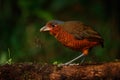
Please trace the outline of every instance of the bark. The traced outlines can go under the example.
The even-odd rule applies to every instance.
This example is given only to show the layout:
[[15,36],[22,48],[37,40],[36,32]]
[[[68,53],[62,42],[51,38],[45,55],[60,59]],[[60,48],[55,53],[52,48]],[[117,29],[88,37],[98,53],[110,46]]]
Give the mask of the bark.
[[32,64],[25,63],[21,63],[8,65],[8,64],[1,66],[0,67],[0,80],[120,80],[120,62],[108,62],[110,63],[93,64],[74,65],[63,66],[59,67],[55,65],[45,64],[45,65],[30,63]]

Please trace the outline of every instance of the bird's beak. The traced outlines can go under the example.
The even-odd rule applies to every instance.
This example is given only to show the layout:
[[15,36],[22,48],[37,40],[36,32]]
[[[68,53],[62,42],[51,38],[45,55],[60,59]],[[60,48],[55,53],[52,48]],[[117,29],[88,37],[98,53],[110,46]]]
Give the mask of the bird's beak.
[[40,32],[49,31],[52,29],[46,26],[43,26],[40,30]]

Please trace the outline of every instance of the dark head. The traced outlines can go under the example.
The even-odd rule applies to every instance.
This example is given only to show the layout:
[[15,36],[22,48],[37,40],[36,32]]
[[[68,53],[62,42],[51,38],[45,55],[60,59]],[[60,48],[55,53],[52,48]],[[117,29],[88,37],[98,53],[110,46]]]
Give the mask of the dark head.
[[45,26],[43,26],[40,30],[40,32],[49,31],[50,31],[55,27],[59,25],[65,23],[62,21],[56,20],[52,20],[48,22],[47,22]]

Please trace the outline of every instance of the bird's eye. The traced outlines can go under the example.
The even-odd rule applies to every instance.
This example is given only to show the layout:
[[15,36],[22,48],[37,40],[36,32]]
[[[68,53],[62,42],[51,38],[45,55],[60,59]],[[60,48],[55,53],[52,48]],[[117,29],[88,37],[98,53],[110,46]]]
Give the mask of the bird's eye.
[[50,26],[54,27],[57,25],[53,24]]

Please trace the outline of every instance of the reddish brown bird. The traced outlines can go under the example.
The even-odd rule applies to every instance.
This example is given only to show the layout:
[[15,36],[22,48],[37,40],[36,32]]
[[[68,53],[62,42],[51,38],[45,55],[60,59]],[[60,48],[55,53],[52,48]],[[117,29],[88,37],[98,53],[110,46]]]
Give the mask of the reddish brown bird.
[[82,52],[82,54],[72,60],[71,60],[68,62],[64,64],[67,65],[71,63],[81,57],[88,54],[89,50],[90,49],[94,47],[94,46],[101,45],[103,48],[103,41],[104,41],[98,32],[97,32],[90,26],[86,25],[83,23],[79,21],[67,21],[65,22],[56,20],[52,20],[52,21],[47,22],[45,26],[40,29],[41,33],[43,31],[49,31],[51,35],[52,35],[60,42],[65,46],[67,46],[67,47],[72,49],[75,50]]

